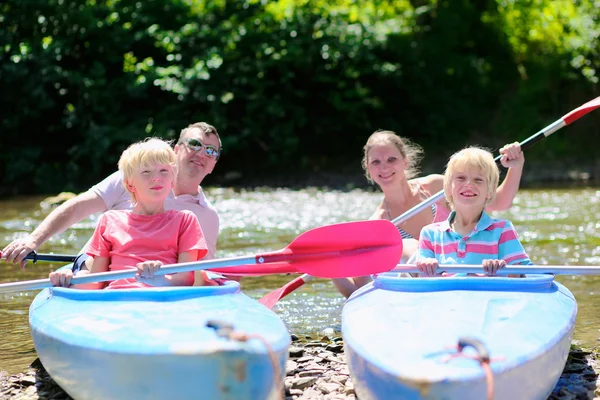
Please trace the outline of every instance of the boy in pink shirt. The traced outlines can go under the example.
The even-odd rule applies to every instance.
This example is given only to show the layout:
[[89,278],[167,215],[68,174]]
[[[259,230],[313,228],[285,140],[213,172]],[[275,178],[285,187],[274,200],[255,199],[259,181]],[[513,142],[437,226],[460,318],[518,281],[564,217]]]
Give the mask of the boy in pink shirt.
[[[132,145],[124,151],[119,161],[119,169],[123,175],[123,185],[130,194],[134,208],[130,210],[111,210],[102,215],[92,237],[87,253],[95,258],[89,271],[84,268],[77,275],[127,269],[137,269],[136,278],[121,279],[107,283],[107,288],[136,288],[154,286],[177,286],[202,285],[206,284],[205,274],[201,271],[155,276],[161,265],[195,261],[204,257],[208,252],[206,243],[196,216],[190,211],[165,210],[165,201],[173,186],[176,172],[176,155],[168,143],[154,137]],[[50,273],[50,279],[55,286],[69,286],[73,274],[71,270],[60,270]],[[77,284],[78,288],[100,289],[105,287],[105,283]]]

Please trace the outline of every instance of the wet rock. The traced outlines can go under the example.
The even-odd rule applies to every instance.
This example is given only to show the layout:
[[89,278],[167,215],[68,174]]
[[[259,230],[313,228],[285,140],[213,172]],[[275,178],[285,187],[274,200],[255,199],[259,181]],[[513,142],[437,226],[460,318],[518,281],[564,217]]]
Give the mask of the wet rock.
[[316,370],[304,370],[306,371],[302,371],[298,372],[298,377],[317,377],[322,375],[322,371]]
[[343,345],[341,344],[331,344],[327,346],[326,345],[326,350],[330,351],[334,353],[341,353],[343,350]]
[[317,385],[317,389],[321,391],[322,393],[327,394],[334,392],[336,392],[341,386],[336,383],[322,382]]
[[288,360],[286,364],[286,375],[289,376],[293,376],[298,370],[298,364],[295,362],[291,360]]
[[348,380],[348,376],[342,375],[335,375],[331,377],[331,381],[339,383],[341,385],[345,385]]
[[303,365],[302,367],[304,370],[313,371],[319,371],[324,372],[328,370],[328,367],[323,365],[319,365],[313,361],[312,361]]
[[293,358],[303,357],[301,356],[304,354],[304,350],[302,347],[298,347],[292,346],[289,349],[289,356]]
[[18,381],[24,386],[36,384],[36,380],[34,376],[24,376]]
[[329,338],[334,336],[335,335],[335,331],[333,328],[329,327],[322,330],[321,329],[320,335],[327,339],[328,342],[329,340]]
[[568,363],[565,368],[564,372],[580,372],[584,370],[588,367],[586,363],[582,362],[571,362],[573,363]]
[[0,399],[31,400],[43,399],[46,400],[72,400],[50,377],[44,369],[39,360],[35,360],[30,366],[26,372],[5,377],[0,373]]
[[302,377],[294,378],[291,383],[291,389],[305,389],[309,387],[314,383],[317,381],[317,377],[313,376],[309,376],[311,377]]
[[323,399],[323,397],[320,391],[311,388],[306,390],[305,390],[301,396],[297,398],[302,400],[309,399],[313,400],[318,399]]

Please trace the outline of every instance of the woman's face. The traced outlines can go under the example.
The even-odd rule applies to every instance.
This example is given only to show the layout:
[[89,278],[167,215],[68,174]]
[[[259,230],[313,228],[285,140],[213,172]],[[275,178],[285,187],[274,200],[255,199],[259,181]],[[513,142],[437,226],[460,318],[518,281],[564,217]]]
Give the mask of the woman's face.
[[372,180],[380,186],[383,187],[399,180],[406,180],[405,171],[408,166],[408,162],[403,156],[398,148],[392,144],[378,144],[371,147],[368,152],[367,167],[368,172]]

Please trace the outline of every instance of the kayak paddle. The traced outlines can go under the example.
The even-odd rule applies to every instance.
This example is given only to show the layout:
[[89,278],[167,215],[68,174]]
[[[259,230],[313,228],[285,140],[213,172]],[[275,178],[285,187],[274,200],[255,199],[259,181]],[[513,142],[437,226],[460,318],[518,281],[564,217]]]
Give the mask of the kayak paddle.
[[314,277],[308,274],[304,274],[289,282],[285,285],[265,295],[258,300],[261,304],[265,305],[267,308],[272,309],[279,300],[314,278]]
[[[298,273],[305,273],[319,277],[334,278],[353,276],[352,274],[377,269],[387,271],[394,267],[386,262],[395,258],[396,264],[400,259],[402,252],[402,239],[395,226],[388,221],[384,224],[373,224],[375,220],[347,222],[314,228],[297,237],[287,248],[271,253],[244,258],[241,262],[234,264],[225,262],[218,266],[207,268],[214,272],[230,275],[256,275]],[[378,257],[381,257],[382,265],[368,265],[372,263],[379,264]],[[252,263],[258,265],[243,265]],[[315,270],[316,274],[310,273]]]
[[[531,147],[534,144],[550,135],[563,127],[572,123],[600,106],[600,96],[573,110],[558,120],[549,125],[520,143],[521,150]],[[393,224],[398,225],[404,222],[413,216],[435,203],[444,196],[444,191],[442,190],[424,201],[413,207],[391,221]],[[503,155],[499,155],[493,160],[499,164]]]
[[[33,251],[27,255],[24,259],[31,260],[35,263],[38,261],[61,262],[74,262],[77,257],[72,255],[56,254],[39,254]],[[1,257],[1,251],[0,253],[0,259]]]
[[[561,118],[520,143],[521,149],[523,150],[531,146],[542,139],[549,136],[561,128],[572,123],[583,116],[597,108],[600,107],[600,97],[597,97],[565,115]],[[277,301],[303,285],[307,280],[305,275],[294,279],[284,286],[269,293],[259,300],[262,304],[274,306]],[[444,196],[444,191],[442,190],[418,204],[391,221],[393,224],[398,225],[406,221],[426,208],[437,202],[440,198]],[[495,158],[496,163],[500,163],[501,154]]]
[[[157,275],[198,270],[209,270],[235,275],[259,275],[275,273],[306,273],[317,277],[334,278],[349,276],[366,275],[388,271],[396,265],[402,253],[402,240],[395,226],[386,220],[370,220],[333,224],[316,228],[303,233],[295,239],[285,248],[277,251],[255,255],[190,262],[161,266]],[[71,284],[109,281],[135,277],[136,270],[113,271],[91,274],[73,278]],[[48,278],[29,281],[0,284],[0,293],[5,292],[40,289],[53,286]]]

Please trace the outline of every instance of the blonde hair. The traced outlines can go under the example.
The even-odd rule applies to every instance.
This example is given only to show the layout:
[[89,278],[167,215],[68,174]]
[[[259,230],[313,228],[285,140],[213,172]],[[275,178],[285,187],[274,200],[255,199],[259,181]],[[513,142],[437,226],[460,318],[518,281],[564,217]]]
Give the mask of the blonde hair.
[[123,176],[123,185],[129,192],[133,203],[136,202],[135,194],[128,188],[128,182],[139,169],[147,168],[156,164],[161,164],[170,165],[173,169],[174,176],[177,172],[177,166],[176,155],[169,143],[159,138],[152,137],[133,144],[123,151],[118,163],[118,168],[121,172]]
[[471,146],[457,152],[450,157],[444,176],[444,195],[453,209],[453,200],[451,194],[451,185],[452,177],[456,170],[460,170],[464,168],[475,168],[482,172],[486,179],[490,197],[486,202],[486,204],[490,202],[495,198],[497,189],[499,182],[499,169],[491,153],[486,149],[474,146]]
[[372,147],[376,145],[386,145],[390,144],[395,146],[401,154],[408,162],[408,166],[405,172],[406,178],[409,179],[416,177],[420,172],[419,165],[422,158],[423,151],[421,147],[413,143],[409,140],[405,138],[402,138],[392,131],[383,130],[379,130],[370,135],[363,149],[362,167],[365,172],[365,176],[369,182],[373,183],[373,180],[368,171],[369,156],[369,152]]

